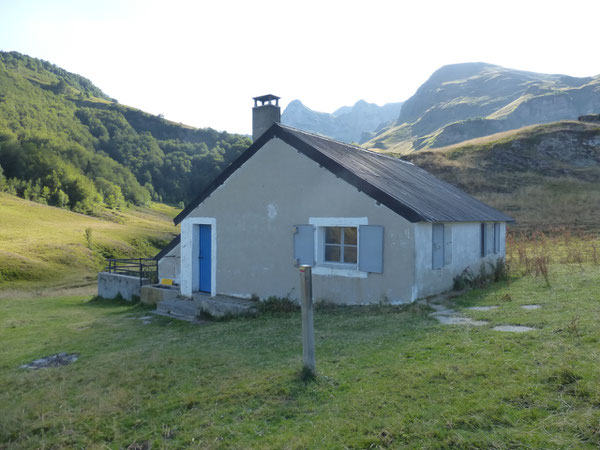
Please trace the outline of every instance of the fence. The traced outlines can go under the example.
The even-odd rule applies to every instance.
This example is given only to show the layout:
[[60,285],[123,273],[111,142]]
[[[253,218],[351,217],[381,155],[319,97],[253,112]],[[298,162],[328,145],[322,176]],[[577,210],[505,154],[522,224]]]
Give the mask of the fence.
[[131,276],[139,277],[141,287],[143,278],[148,278],[153,284],[158,282],[158,278],[157,261],[151,258],[138,258],[134,259],[107,259],[108,266],[105,269],[106,272]]

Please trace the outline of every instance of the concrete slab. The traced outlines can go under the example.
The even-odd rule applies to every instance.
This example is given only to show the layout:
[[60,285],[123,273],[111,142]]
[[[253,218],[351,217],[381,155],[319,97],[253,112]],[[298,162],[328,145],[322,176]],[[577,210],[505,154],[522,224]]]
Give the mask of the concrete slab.
[[442,324],[447,325],[460,325],[479,326],[483,326],[489,323],[486,321],[480,321],[474,320],[470,318],[462,316],[458,316],[432,315],[434,317]]
[[239,315],[248,314],[256,312],[256,302],[251,300],[219,295],[211,298],[208,294],[198,293],[194,293],[193,298],[194,302],[198,305],[198,310],[209,314],[215,317],[222,317],[228,315]]
[[195,324],[206,324],[210,323],[210,322],[189,317],[176,315],[167,312],[156,310],[151,312],[153,313],[152,314],[159,316],[180,320]]
[[533,331],[537,329],[535,328],[524,326],[504,325],[500,325],[492,328],[493,330],[505,332],[521,333],[524,332]]
[[530,304],[532,305],[522,305],[521,308],[528,310],[533,310],[542,308],[542,306],[540,305],[534,304]]
[[179,294],[179,288],[176,286],[166,286],[158,284],[154,284],[152,285],[146,285],[141,288],[140,300],[145,304],[151,305],[155,305],[164,300],[173,300],[177,298]]
[[494,305],[490,305],[492,306],[480,306],[468,307],[465,309],[476,311],[487,311],[492,310],[498,308],[498,306]]
[[199,314],[198,305],[194,301],[186,299],[175,299],[173,300],[163,300],[158,303],[156,312],[160,312],[171,317],[180,318],[184,320],[195,320]]

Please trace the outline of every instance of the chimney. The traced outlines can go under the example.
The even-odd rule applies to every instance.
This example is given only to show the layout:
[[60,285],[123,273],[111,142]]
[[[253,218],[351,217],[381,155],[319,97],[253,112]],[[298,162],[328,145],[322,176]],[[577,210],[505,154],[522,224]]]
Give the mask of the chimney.
[[254,142],[269,128],[275,123],[280,123],[281,114],[278,102],[280,98],[274,95],[269,94],[253,98],[254,102],[254,106],[252,111],[253,115],[253,130],[252,137]]

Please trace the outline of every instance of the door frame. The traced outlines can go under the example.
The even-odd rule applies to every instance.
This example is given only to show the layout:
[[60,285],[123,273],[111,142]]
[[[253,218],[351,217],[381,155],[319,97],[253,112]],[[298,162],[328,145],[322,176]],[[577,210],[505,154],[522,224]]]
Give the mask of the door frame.
[[216,218],[204,217],[191,217],[183,220],[181,226],[181,294],[187,296],[192,296],[192,292],[199,292],[199,265],[198,254],[200,245],[199,240],[199,225],[209,225],[211,228],[211,290],[210,294],[212,297],[216,296],[216,269],[217,259]]

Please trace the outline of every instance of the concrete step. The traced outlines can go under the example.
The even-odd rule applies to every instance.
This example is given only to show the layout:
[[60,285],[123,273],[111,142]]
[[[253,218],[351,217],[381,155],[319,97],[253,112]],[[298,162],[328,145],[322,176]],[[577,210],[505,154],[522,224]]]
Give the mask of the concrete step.
[[256,312],[256,302],[246,299],[237,298],[221,295],[211,297],[205,294],[196,293],[192,295],[194,301],[198,306],[198,310],[209,314],[215,317],[222,317],[228,315],[238,315],[251,314]]
[[191,300],[171,299],[169,300],[164,300],[157,303],[157,308],[155,313],[158,314],[190,321],[196,320],[199,312],[197,303]]

